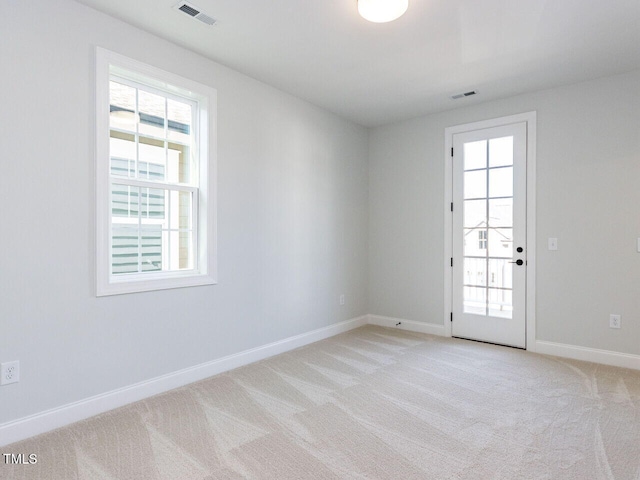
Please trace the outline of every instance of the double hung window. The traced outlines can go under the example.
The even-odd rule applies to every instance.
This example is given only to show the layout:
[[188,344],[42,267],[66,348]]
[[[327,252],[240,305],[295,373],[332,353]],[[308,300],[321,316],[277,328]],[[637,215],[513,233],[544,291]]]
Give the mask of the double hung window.
[[97,59],[97,295],[108,295],[215,283],[215,223],[212,179],[214,161],[215,91],[210,88],[99,48]]

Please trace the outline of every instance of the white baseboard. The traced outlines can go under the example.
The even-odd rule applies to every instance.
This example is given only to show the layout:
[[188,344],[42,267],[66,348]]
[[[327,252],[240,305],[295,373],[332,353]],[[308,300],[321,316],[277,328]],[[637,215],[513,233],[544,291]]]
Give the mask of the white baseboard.
[[[445,327],[441,325],[375,315],[366,315],[269,344],[188,368],[109,392],[0,425],[0,447],[17,442],[155,395],[282,353],[313,343],[368,324],[440,336],[445,336]],[[536,353],[544,354],[640,370],[640,355],[636,355],[543,341],[535,341]]]
[[[529,351],[533,353],[543,354],[619,367],[640,370],[640,355],[629,354],[618,352],[544,341],[537,340]],[[443,325],[420,322],[402,319],[369,314],[367,324],[400,329],[410,331],[442,336],[446,336],[445,329]]]
[[269,344],[178,371],[82,400],[0,425],[0,446],[4,446],[93,416],[218,374],[325,339],[367,324],[368,316],[366,315]]
[[409,331],[429,334],[441,336],[445,336],[445,329],[443,325],[401,319],[370,314],[368,317],[368,324],[399,329]]
[[632,369],[640,370],[640,355],[629,354],[611,351],[571,345],[538,340],[536,343],[536,353],[568,358],[573,359]]

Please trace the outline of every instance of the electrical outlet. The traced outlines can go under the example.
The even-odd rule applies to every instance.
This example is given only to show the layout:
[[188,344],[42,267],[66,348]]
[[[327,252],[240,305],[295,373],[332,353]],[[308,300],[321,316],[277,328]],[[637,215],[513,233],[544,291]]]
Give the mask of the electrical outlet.
[[621,315],[611,314],[610,317],[610,328],[615,328],[617,329],[621,328]]
[[20,374],[19,365],[19,361],[11,361],[13,362],[0,363],[0,385],[5,385],[13,383],[19,382]]
[[343,294],[341,294],[339,298],[339,303],[341,306],[345,305],[345,295]]

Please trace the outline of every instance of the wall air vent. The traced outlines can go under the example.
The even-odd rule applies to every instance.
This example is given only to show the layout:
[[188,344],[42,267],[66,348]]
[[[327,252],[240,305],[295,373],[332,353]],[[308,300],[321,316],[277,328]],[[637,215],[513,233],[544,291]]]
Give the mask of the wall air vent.
[[178,11],[182,12],[208,25],[214,25],[217,21],[212,17],[203,13],[200,9],[191,4],[187,2],[182,1],[173,7],[173,8]]
[[474,91],[471,91],[454,95],[451,96],[452,99],[458,99],[475,95],[477,94],[477,91],[473,90]]

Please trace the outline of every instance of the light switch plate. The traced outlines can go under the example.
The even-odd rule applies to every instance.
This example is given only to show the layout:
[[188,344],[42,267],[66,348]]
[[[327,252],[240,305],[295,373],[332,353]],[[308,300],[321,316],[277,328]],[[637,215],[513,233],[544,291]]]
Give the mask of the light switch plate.
[[552,237],[548,238],[548,250],[553,251],[559,250],[558,249],[558,239],[556,238],[550,238]]

